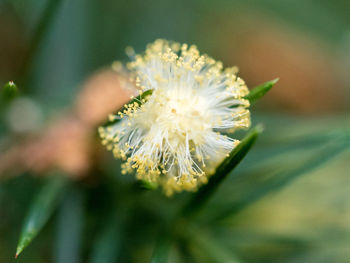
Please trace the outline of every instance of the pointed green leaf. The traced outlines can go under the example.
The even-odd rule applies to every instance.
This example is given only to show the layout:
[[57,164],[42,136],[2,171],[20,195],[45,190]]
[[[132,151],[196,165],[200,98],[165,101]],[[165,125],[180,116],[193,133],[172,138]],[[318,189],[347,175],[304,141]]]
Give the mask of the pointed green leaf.
[[151,90],[147,90],[143,92],[143,93],[136,97],[132,99],[127,103],[126,103],[124,107],[120,110],[121,112],[125,110],[127,105],[129,105],[135,103],[135,102],[139,104],[141,103],[142,105],[143,100],[147,99],[148,96],[152,95],[153,92],[152,88]]
[[21,233],[16,252],[16,257],[22,252],[25,247],[29,245],[39,232],[48,220],[51,215],[57,206],[59,198],[63,193],[64,188],[67,184],[67,180],[62,176],[56,175],[58,176],[51,176],[46,184],[42,188],[37,195],[33,201],[23,225]]
[[18,93],[18,89],[16,85],[13,81],[9,81],[3,86],[2,91],[2,96],[5,101],[10,100],[17,96],[19,92]]
[[[146,100],[148,96],[152,95],[153,91],[154,90],[147,90],[138,96],[132,99],[123,106],[118,112],[124,112],[124,110],[127,110],[127,106],[132,104],[136,103],[140,105],[141,104]],[[109,122],[102,126],[107,126],[118,122],[121,120],[117,118],[113,118],[115,119],[110,119]]]
[[183,207],[182,211],[182,215],[191,215],[198,211],[210,198],[212,196],[219,186],[230,173],[243,159],[249,151],[255,142],[258,136],[262,131],[262,126],[259,125],[252,129],[244,138],[233,150],[227,158],[221,163],[217,169],[215,175],[211,176],[208,183],[200,188],[194,195],[190,201]]
[[264,96],[273,86],[277,83],[279,79],[277,77],[276,79],[266,82],[252,89],[249,94],[245,96],[245,99],[248,99],[250,102],[250,104],[254,104],[257,100]]

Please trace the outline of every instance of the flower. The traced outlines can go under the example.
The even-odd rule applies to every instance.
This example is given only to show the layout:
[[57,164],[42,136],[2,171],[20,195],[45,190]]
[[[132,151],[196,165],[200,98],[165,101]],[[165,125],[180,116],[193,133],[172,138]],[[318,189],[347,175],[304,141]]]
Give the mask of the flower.
[[99,131],[104,145],[114,153],[115,157],[125,160],[122,169],[122,173],[136,171],[136,178],[160,184],[168,195],[184,190],[195,191],[201,184],[206,183],[217,167],[240,141],[230,138],[227,134],[241,128],[246,128],[250,126],[249,101],[243,98],[249,92],[243,80],[236,75],[237,69],[233,67],[223,70],[222,62],[218,62],[206,55],[201,55],[195,46],[190,46],[164,40],[157,40],[148,46],[143,55],[134,55],[132,51],[127,52],[133,56],[133,61],[128,63],[127,67],[140,93],[148,91],[149,95],[126,105],[117,115],[110,115],[110,121],[118,121],[106,127],[100,127]]

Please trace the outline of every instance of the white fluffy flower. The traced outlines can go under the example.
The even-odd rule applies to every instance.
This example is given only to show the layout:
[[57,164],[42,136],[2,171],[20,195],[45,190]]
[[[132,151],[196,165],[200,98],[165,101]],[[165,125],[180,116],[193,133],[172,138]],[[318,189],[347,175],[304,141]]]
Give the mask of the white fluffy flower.
[[163,186],[167,194],[171,194],[175,191],[188,190],[196,190],[199,184],[206,182],[217,166],[239,142],[223,134],[231,132],[239,128],[247,128],[250,124],[250,118],[248,109],[249,103],[244,97],[249,92],[243,80],[236,76],[235,68],[222,69],[222,64],[205,55],[200,55],[196,47],[162,40],[158,40],[148,46],[144,54],[134,56],[134,60],[127,65],[141,93],[150,90],[150,95],[125,106],[123,110],[110,118],[119,122],[106,127],[100,128],[100,134],[106,147],[114,152],[115,156],[126,160],[123,166],[123,172],[135,170],[137,178],[158,183]]

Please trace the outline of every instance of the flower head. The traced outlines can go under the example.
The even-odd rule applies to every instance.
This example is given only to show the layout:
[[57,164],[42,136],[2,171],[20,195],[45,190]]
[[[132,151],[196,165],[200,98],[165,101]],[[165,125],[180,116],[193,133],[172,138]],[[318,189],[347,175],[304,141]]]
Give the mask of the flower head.
[[196,47],[162,40],[158,40],[148,46],[144,54],[134,56],[132,61],[127,66],[140,92],[150,91],[148,96],[125,106],[123,110],[116,115],[111,115],[110,120],[119,120],[114,124],[99,129],[102,141],[118,158],[122,158],[125,162],[122,167],[124,173],[135,170],[137,178],[157,183],[163,186],[167,195],[184,190],[193,191],[197,189],[199,185],[207,182],[208,177],[212,175],[218,165],[232,150],[240,142],[226,135],[237,129],[250,127],[249,102],[243,97],[248,94],[248,90],[243,80],[236,76],[237,71],[234,67],[223,70],[222,62],[217,62],[206,55],[201,55]]

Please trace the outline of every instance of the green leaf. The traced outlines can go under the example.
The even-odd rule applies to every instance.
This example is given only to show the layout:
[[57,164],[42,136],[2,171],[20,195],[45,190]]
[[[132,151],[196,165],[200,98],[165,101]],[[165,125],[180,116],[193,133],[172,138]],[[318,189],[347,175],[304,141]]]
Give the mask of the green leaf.
[[[124,112],[124,110],[127,110],[127,106],[136,103],[141,104],[146,100],[148,96],[152,95],[153,91],[154,90],[147,90],[138,96],[132,99],[123,106],[118,112]],[[108,125],[116,123],[120,121],[120,119],[115,118],[114,120],[110,120],[109,122],[102,126],[108,126]]]
[[158,188],[158,184],[154,182],[150,182],[145,180],[137,180],[137,184],[141,189],[148,190],[154,190]]
[[135,102],[139,104],[143,102],[141,101],[145,99],[149,96],[152,95],[153,91],[154,90],[147,90],[138,96],[132,99],[127,103],[125,105],[120,111],[122,112],[123,111],[126,109],[126,105],[129,105],[135,103]]
[[29,245],[39,232],[48,220],[51,215],[57,206],[59,200],[63,193],[64,188],[67,184],[67,180],[63,176],[57,175],[51,175],[47,182],[39,192],[33,201],[23,225],[19,241],[17,247],[16,254],[16,258],[22,252],[25,247]]
[[12,99],[17,96],[19,92],[17,87],[15,83],[13,81],[9,81],[3,86],[2,91],[2,95],[3,99],[7,101]]
[[99,236],[98,236],[92,252],[91,261],[93,263],[110,263],[117,262],[118,253],[121,243],[121,233],[119,223],[117,219],[113,217],[110,221],[106,223],[106,227],[102,230]]
[[[349,148],[350,144],[347,136],[341,140],[336,140],[331,143],[327,145],[320,151],[316,154],[306,160],[304,160],[303,164],[288,171],[279,172],[274,175],[270,176],[270,179],[264,181],[256,187],[247,191],[245,195],[241,196],[239,200],[235,201],[231,206],[218,213],[214,216],[214,220],[220,220],[225,218],[231,215],[236,214],[251,204],[265,196],[273,191],[277,191],[281,189],[297,178],[310,172],[316,169],[325,164],[341,153]],[[253,174],[258,175],[259,171],[257,171]],[[250,184],[250,188],[252,187]]]
[[255,102],[266,94],[278,81],[279,80],[277,77],[276,79],[266,82],[252,89],[249,94],[245,96],[245,100],[246,99],[250,101],[250,104],[254,104]]
[[239,145],[235,147],[228,157],[221,163],[217,169],[215,174],[211,176],[208,183],[200,188],[193,196],[191,200],[183,207],[181,214],[185,216],[191,215],[198,211],[210,198],[215,192],[219,186],[230,173],[243,159],[249,151],[255,142],[258,136],[263,130],[262,126],[258,125],[249,132],[239,144]]

